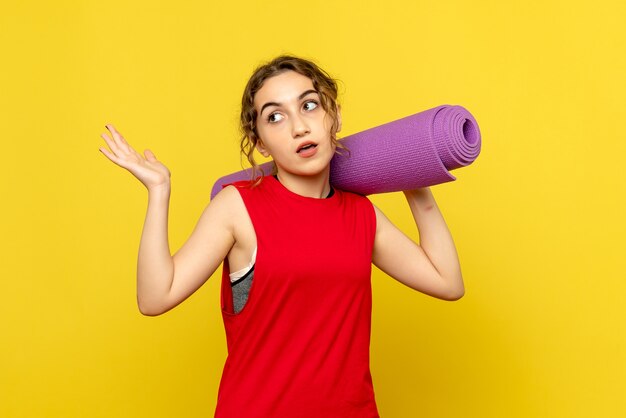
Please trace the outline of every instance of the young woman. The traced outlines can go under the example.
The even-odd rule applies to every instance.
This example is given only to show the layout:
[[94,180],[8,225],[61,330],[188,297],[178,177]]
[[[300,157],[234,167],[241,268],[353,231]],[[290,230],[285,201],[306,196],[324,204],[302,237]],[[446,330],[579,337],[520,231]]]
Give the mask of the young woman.
[[179,304],[201,286],[224,262],[221,301],[229,355],[224,366],[215,417],[378,417],[369,365],[371,310],[371,263],[412,289],[446,300],[456,300],[464,295],[464,286],[456,250],[449,230],[429,188],[404,191],[421,237],[419,246],[390,222],[366,197],[333,188],[329,182],[330,160],[343,147],[336,137],[342,126],[335,81],[313,62],[285,54],[258,68],[249,80],[243,96],[241,114],[242,150],[255,168],[254,149],[274,161],[274,174],[226,185],[206,207],[188,241],[172,256],[169,249],[167,220],[170,194],[170,172],[149,149],[139,155],[112,125],[106,125],[111,135],[101,134],[109,148],[99,148],[113,162],[131,172],[148,188],[148,207],[138,255],[137,284],[138,307],[144,315],[161,315]]

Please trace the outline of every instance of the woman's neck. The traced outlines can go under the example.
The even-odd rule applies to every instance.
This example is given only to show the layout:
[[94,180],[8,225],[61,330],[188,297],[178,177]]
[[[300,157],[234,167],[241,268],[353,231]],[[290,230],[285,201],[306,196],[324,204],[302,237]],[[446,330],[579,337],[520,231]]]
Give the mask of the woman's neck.
[[302,196],[322,199],[327,197],[331,191],[331,187],[329,181],[329,169],[328,169],[316,175],[312,176],[300,176],[280,171],[277,173],[278,179],[286,188],[292,192]]

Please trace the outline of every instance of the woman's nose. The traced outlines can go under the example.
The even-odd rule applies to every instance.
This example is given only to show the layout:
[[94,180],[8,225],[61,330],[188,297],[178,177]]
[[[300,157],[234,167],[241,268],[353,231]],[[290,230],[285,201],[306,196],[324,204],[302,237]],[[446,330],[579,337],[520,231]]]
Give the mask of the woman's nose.
[[305,120],[299,115],[292,117],[293,123],[293,134],[294,138],[302,136],[309,133],[310,131],[309,127]]

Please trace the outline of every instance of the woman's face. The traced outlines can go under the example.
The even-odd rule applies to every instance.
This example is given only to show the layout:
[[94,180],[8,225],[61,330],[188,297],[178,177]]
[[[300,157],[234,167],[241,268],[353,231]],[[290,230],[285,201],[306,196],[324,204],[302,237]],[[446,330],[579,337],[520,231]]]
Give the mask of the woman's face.
[[315,91],[311,79],[294,71],[289,70],[267,79],[254,97],[254,106],[257,111],[256,127],[259,138],[257,149],[266,157],[271,156],[276,164],[279,175],[287,173],[309,176],[317,174],[329,169],[329,164],[334,154],[335,148],[331,141],[330,130],[333,121],[322,107],[319,94]]

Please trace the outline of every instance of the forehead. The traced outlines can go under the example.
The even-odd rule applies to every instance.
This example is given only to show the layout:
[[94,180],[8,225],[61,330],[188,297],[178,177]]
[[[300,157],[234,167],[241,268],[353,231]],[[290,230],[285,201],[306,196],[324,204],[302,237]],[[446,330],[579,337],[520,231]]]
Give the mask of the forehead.
[[314,89],[313,84],[311,79],[292,70],[288,70],[280,74],[271,77],[265,80],[262,86],[255,95],[254,101],[254,105],[257,110],[266,102],[270,102],[284,103],[296,100],[301,93],[309,89]]

